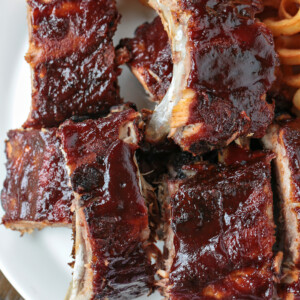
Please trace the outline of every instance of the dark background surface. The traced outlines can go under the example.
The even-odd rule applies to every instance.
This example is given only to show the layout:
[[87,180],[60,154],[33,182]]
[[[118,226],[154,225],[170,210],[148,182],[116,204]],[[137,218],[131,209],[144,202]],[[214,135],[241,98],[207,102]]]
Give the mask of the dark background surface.
[[17,292],[7,280],[1,272],[0,270],[0,300],[24,300]]

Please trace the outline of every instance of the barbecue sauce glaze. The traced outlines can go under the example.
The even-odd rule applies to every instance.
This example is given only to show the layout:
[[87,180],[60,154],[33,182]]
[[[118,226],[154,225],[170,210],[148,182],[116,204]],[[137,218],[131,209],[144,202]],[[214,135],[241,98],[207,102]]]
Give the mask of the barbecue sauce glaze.
[[272,153],[267,155],[255,157],[249,161],[243,161],[229,166],[200,164],[185,167],[185,169],[196,174],[184,179],[175,179],[169,181],[171,216],[171,227],[174,233],[175,256],[171,267],[168,285],[170,289],[171,299],[209,299],[218,295],[225,299],[236,297],[241,300],[254,295],[258,298],[271,299],[273,292],[273,277],[272,266],[273,256],[272,247],[275,241],[272,211],[272,193],[270,183],[270,161],[273,157]]
[[75,1],[58,0],[47,2],[39,0],[28,0],[30,26],[30,47],[26,57],[32,68],[33,76],[32,109],[24,126],[38,128],[56,126],[66,119],[74,115],[81,115],[98,116],[108,112],[110,107],[121,102],[116,79],[120,72],[115,62],[115,52],[112,40],[120,17],[117,11],[115,1],[97,0]]

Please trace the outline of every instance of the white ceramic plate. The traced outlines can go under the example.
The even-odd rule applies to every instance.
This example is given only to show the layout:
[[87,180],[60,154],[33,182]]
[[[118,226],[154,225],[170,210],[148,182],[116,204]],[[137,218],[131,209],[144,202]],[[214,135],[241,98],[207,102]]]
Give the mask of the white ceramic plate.
[[[23,297],[29,300],[63,300],[71,279],[72,269],[66,264],[71,261],[70,254],[72,246],[71,235],[71,230],[66,228],[54,229],[50,228],[21,237],[19,233],[7,229],[1,224],[0,229],[0,269]],[[31,97],[30,68],[23,59],[28,47],[26,8],[25,0],[1,0],[0,21],[0,183],[1,189],[5,174],[4,164],[6,160],[4,153],[4,141],[6,137],[6,132],[10,129],[19,128],[26,119],[29,112]],[[118,42],[121,37],[131,37],[136,27],[145,21],[152,21],[154,14],[150,9],[144,7],[136,0],[119,0],[119,9],[123,17],[114,41]],[[120,80],[121,93],[125,100],[135,102],[141,107],[149,107],[144,91],[130,72],[125,67]],[[157,293],[148,298],[141,298],[152,300],[161,298]],[[4,211],[0,207],[0,218]]]

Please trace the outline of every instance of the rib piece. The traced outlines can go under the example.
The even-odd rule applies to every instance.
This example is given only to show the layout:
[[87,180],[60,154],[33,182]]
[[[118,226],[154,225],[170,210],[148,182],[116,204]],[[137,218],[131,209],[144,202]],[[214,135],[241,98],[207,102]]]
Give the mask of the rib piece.
[[145,202],[143,180],[140,175],[134,157],[140,138],[138,127],[140,120],[139,114],[132,109],[121,112],[117,112],[106,118],[95,120],[89,120],[79,123],[67,121],[59,128],[72,184],[75,193],[76,221],[75,262],[72,284],[70,294],[70,299],[132,299],[149,291],[154,282],[154,269],[150,259],[154,245],[149,241],[150,235],[147,206]]
[[156,17],[151,23],[145,23],[138,27],[135,32],[135,37],[131,39],[125,39],[121,40],[120,45],[121,49],[126,50],[129,54],[129,59],[127,63],[133,73],[141,83],[153,101],[161,101],[165,95],[170,85],[172,78],[173,63],[172,61],[171,48],[169,42],[168,36],[162,25],[160,18]]
[[30,39],[30,46],[26,58],[32,69],[32,106],[30,114],[24,126],[37,128],[55,126],[73,115],[83,116],[81,115],[97,116],[108,112],[110,107],[121,102],[119,95],[119,90],[116,80],[119,71],[115,63],[115,52],[112,40],[120,17],[117,11],[115,1],[99,0],[75,1],[61,0],[27,0],[28,8]]
[[287,259],[294,263],[298,267],[300,267],[300,155],[299,151],[300,147],[300,119],[296,119],[294,120],[285,120],[279,121],[269,127],[267,134],[262,140],[266,148],[272,150],[276,155],[275,163],[278,183],[279,187],[279,193],[281,197],[281,204],[284,220],[285,232]]
[[300,119],[288,119],[283,116],[269,127],[267,134],[262,140],[265,147],[272,150],[276,155],[275,163],[278,187],[280,198],[281,213],[283,218],[282,222],[284,239],[284,259],[283,263],[284,267],[281,281],[278,287],[278,292],[281,299],[298,299],[300,296],[300,282],[299,278],[300,258],[300,172]]
[[163,196],[168,225],[166,229],[166,245],[168,257],[165,262],[165,271],[158,272],[165,278],[160,282],[168,299],[271,299],[274,293],[274,274],[272,269],[274,261],[272,247],[275,243],[273,215],[272,193],[270,182],[270,164],[273,154],[267,153],[239,163],[234,163],[228,166],[203,163],[183,166],[182,170],[185,174],[185,178],[170,179],[165,181],[167,193]]
[[272,34],[265,26],[254,18],[255,14],[261,10],[260,1],[231,1],[223,0],[213,1],[203,0],[197,1],[179,0],[149,0],[150,5],[159,13],[170,40],[174,65],[172,82],[164,98],[156,108],[148,125],[146,133],[149,141],[159,141],[167,136],[171,138],[185,150],[198,154],[216,147],[221,147],[228,144],[237,137],[251,135],[255,137],[262,137],[273,118],[273,106],[265,101],[266,93],[275,79],[275,68],[277,64],[277,57],[274,47]]
[[72,189],[68,185],[68,176],[64,162],[64,158],[60,149],[60,143],[56,136],[56,129],[50,129],[48,130],[12,130],[8,132],[8,140],[6,141],[7,169],[7,174],[1,195],[1,199],[5,214],[2,221],[6,227],[23,232],[29,232],[36,228],[41,229],[46,226],[71,226],[72,220],[72,214],[70,209],[73,198]]

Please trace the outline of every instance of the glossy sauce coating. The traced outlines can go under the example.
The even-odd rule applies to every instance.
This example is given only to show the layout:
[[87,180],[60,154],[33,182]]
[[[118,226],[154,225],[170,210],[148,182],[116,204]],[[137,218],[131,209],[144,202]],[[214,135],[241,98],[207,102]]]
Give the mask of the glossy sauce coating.
[[150,23],[145,23],[138,27],[135,32],[135,37],[131,39],[123,39],[120,43],[120,47],[124,47],[130,52],[130,57],[128,64],[141,82],[146,88],[153,98],[152,100],[160,101],[164,96],[169,87],[172,77],[173,65],[171,51],[168,36],[164,29],[159,17],[157,17]]
[[[72,189],[68,185],[68,175],[66,170],[63,156],[60,148],[60,143],[56,136],[56,129],[52,129],[45,131],[31,130],[27,131],[17,130],[12,130],[8,132],[8,140],[6,143],[6,151],[8,160],[6,165],[7,171],[7,175],[1,195],[2,205],[5,211],[5,215],[3,219],[3,223],[9,225],[20,221],[43,222],[53,224],[61,223],[66,225],[71,223],[72,215],[70,208],[73,197]],[[35,223],[32,223],[32,228],[35,228]]]
[[137,142],[140,138],[137,127],[139,115],[136,111],[131,109],[115,113],[109,117],[96,120],[88,120],[78,123],[67,121],[61,126],[60,133],[63,143],[63,148],[66,154],[67,164],[70,169],[73,189],[81,198],[77,205],[79,210],[83,210],[88,239],[92,248],[92,257],[91,267],[93,271],[92,285],[94,294],[93,299],[103,299],[107,297],[113,299],[132,299],[146,293],[152,287],[154,280],[154,269],[148,256],[145,244],[149,235],[148,212],[144,198],[141,193],[137,171],[137,167],[134,161],[134,154],[138,147],[136,143],[127,144],[119,137],[124,125],[130,123],[134,124],[132,130],[136,130]]
[[[129,109],[124,111],[113,114],[105,118],[100,118],[96,120],[92,120],[90,119],[79,123],[69,120],[63,123],[59,130],[59,136],[62,142],[63,148],[66,153],[67,164],[71,174],[71,180],[74,191],[81,194],[85,192],[93,193],[93,195],[98,194],[100,188],[104,182],[104,167],[103,163],[109,147],[113,142],[119,139],[120,132],[124,126],[130,122],[138,122],[138,118],[139,114],[133,109]],[[137,140],[139,140],[139,133],[136,126],[131,129],[136,131]],[[128,131],[126,134],[130,134]]]
[[249,1],[205,0],[197,1],[181,0],[182,11],[189,11],[192,15],[189,21],[189,47],[191,55],[191,71],[189,75],[187,86],[196,92],[196,96],[189,108],[190,113],[187,125],[203,122],[204,126],[199,133],[188,138],[184,143],[195,149],[200,137],[200,146],[209,145],[223,145],[235,133],[242,135],[253,133],[255,137],[262,137],[267,127],[271,122],[273,117],[273,107],[264,100],[265,94],[275,79],[275,68],[277,64],[277,57],[274,47],[272,33],[262,24],[253,18],[260,9],[259,1]]
[[[89,237],[93,242],[93,266],[94,274],[93,285],[94,291],[97,296],[96,299],[101,299],[105,297],[116,299],[132,299],[140,295],[147,293],[149,289],[153,284],[154,278],[153,279],[154,270],[145,252],[141,235],[144,230],[148,228],[148,214],[144,199],[141,194],[138,182],[137,173],[137,169],[133,161],[133,157],[135,149],[126,144],[122,141],[116,141],[110,147],[104,161],[104,183],[101,188],[102,195],[97,200],[86,206],[84,210],[89,232]],[[103,278],[107,279],[103,285]]]
[[270,183],[270,161],[274,156],[268,155],[255,158],[245,163],[237,163],[227,167],[202,164],[188,166],[184,169],[196,172],[193,176],[180,180],[170,180],[169,185],[171,212],[171,226],[175,234],[174,240],[175,254],[169,277],[169,282],[171,299],[215,299],[218,295],[225,299],[247,299],[251,296],[255,299],[271,299],[273,292],[273,283],[271,266],[273,258],[272,247],[275,241],[272,211],[272,193]]
[[119,95],[119,89],[116,82],[119,71],[115,63],[115,52],[112,41],[112,37],[116,29],[119,19],[119,15],[116,9],[115,1],[95,0],[82,1],[78,0],[69,1],[65,0],[55,0],[48,3],[41,0],[28,0],[30,25],[30,47],[26,57],[32,68],[33,74],[32,109],[24,126],[37,128],[55,126],[73,115],[82,116],[86,115],[95,116],[108,112],[110,107],[121,102]]

